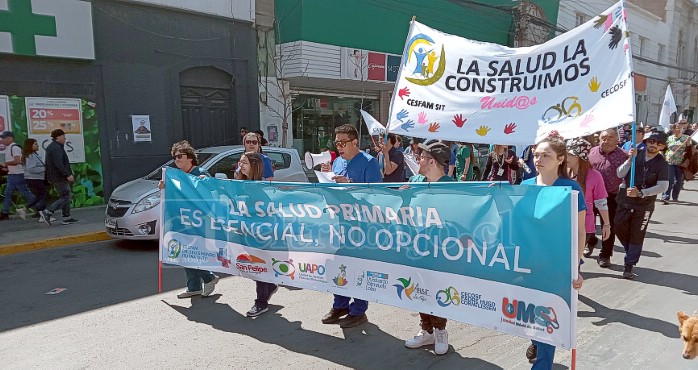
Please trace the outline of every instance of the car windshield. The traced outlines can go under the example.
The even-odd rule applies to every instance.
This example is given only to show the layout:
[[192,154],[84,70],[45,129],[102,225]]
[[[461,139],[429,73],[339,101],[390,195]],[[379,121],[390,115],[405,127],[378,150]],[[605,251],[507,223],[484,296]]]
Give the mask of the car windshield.
[[[157,181],[161,180],[162,174],[162,168],[167,167],[176,168],[173,160],[169,160],[169,161],[159,168],[148,175],[145,179],[149,180]],[[199,166],[203,165],[207,161],[213,157],[216,153],[200,153],[202,152],[196,154],[199,162]]]

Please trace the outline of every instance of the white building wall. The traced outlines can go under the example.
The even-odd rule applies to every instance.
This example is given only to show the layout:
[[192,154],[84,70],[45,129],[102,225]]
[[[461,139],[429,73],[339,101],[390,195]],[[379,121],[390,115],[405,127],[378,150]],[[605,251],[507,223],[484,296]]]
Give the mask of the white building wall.
[[[634,57],[639,56],[653,61],[670,62],[662,59],[667,57],[659,54],[661,49],[660,45],[664,45],[664,54],[670,53],[671,45],[672,25],[658,17],[626,1],[626,8],[628,19],[628,24],[631,35],[631,49]],[[635,72],[648,77],[647,88],[645,92],[636,92],[636,121],[656,125],[664,96],[671,72],[669,68],[646,62],[633,58],[633,67]],[[568,30],[577,26],[577,20],[580,18],[586,21],[591,20],[617,2],[616,0],[599,0],[592,2],[585,2],[573,0],[560,0],[557,27]],[[642,49],[640,46],[642,37]]]
[[186,10],[204,14],[228,18],[243,21],[254,22],[255,18],[255,0],[119,0],[125,2],[140,3],[157,6],[176,9]]

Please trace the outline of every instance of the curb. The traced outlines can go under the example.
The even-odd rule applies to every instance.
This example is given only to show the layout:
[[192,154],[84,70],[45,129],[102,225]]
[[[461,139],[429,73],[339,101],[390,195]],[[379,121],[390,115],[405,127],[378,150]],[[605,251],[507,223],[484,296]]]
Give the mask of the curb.
[[55,238],[47,240],[41,240],[33,242],[12,244],[4,245],[0,245],[0,255],[7,255],[17,253],[65,246],[73,244],[110,240],[112,239],[106,232],[102,231]]

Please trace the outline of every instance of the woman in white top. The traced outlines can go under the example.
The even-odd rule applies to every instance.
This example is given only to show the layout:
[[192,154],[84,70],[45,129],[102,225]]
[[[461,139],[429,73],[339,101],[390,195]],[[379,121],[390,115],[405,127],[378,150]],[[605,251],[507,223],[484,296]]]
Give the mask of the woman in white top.
[[24,167],[24,176],[29,188],[35,197],[34,202],[26,205],[27,209],[35,206],[38,211],[43,211],[46,207],[45,166],[43,159],[39,156],[39,144],[36,139],[30,138],[25,140],[22,152],[22,163]]

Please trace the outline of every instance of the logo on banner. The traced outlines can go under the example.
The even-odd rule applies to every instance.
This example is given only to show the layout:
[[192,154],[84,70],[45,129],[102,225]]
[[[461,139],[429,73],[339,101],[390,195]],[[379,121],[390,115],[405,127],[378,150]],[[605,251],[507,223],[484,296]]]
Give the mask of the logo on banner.
[[356,287],[364,287],[365,285],[365,290],[371,291],[375,292],[379,290],[387,290],[389,283],[389,274],[380,272],[370,271],[361,271],[358,275],[356,281]]
[[219,248],[219,250],[217,256],[217,260],[221,262],[221,266],[227,269],[230,265],[231,260],[228,256],[228,249],[224,247],[223,248]]
[[406,80],[415,84],[422,86],[426,86],[431,85],[438,81],[443,75],[445,70],[446,59],[444,46],[442,44],[439,53],[438,46],[434,40],[427,35],[420,33],[411,38],[407,43],[403,57],[404,64],[405,68],[402,72],[407,74]]
[[256,256],[248,254],[240,254],[236,259],[236,266],[240,272],[244,272],[256,274],[261,273],[267,272],[268,270],[266,267],[258,265],[265,265],[266,261]]
[[281,276],[287,276],[291,278],[291,280],[295,280],[295,273],[296,271],[293,265],[293,260],[277,260],[272,257],[272,268],[274,271],[276,277]]
[[481,295],[476,293],[466,292],[459,292],[455,287],[451,286],[449,288],[438,291],[435,297],[438,305],[442,307],[447,307],[451,305],[456,306],[467,306],[492,311],[496,311],[496,303],[493,301],[489,301],[481,299]]
[[173,239],[168,242],[168,250],[169,252],[168,257],[171,258],[178,258],[181,252],[182,248],[181,244],[178,240],[174,239]]
[[326,281],[325,277],[326,271],[326,267],[321,264],[315,264],[303,262],[299,263],[298,262],[299,279],[320,282],[325,283]]
[[398,296],[402,301],[403,296],[411,300],[415,300],[424,302],[428,299],[429,295],[429,290],[421,287],[417,284],[413,284],[411,277],[406,278],[399,278],[396,280],[400,283],[392,286],[396,287]]
[[514,325],[527,328],[533,328],[537,330],[545,330],[548,334],[552,334],[554,330],[559,329],[559,325],[555,311],[552,307],[540,306],[531,303],[527,304],[521,300],[511,300],[507,297],[503,297],[502,312],[505,317],[501,321]]
[[332,280],[336,286],[341,287],[342,287],[348,284],[348,282],[346,270],[346,266],[342,264],[342,265],[339,266],[339,272],[337,276],[332,279]]

